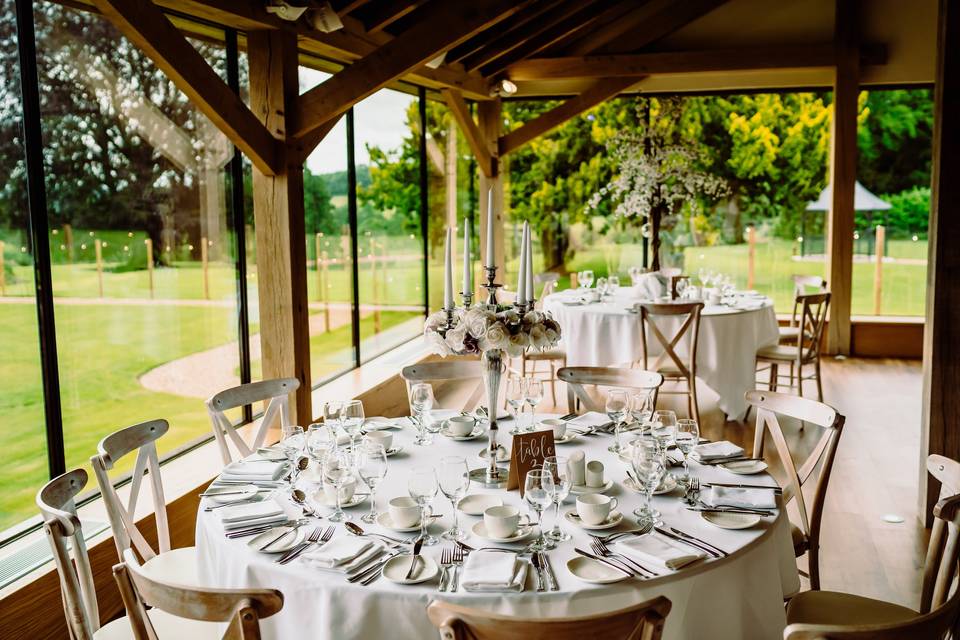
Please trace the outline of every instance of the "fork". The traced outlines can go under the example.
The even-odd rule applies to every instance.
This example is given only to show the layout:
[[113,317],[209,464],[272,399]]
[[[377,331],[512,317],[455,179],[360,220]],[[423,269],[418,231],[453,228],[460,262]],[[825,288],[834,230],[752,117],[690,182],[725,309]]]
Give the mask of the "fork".
[[465,548],[458,546],[453,549],[453,582],[452,589],[448,584],[448,591],[457,592],[459,588],[460,576],[461,570],[463,566],[465,554]]
[[643,575],[649,577],[653,577],[657,574],[624,555],[613,552],[607,546],[606,542],[599,540],[593,540],[591,545],[595,552],[602,556],[611,560],[617,560],[623,565],[632,567]]
[[440,567],[441,565],[441,575],[438,587],[438,592],[443,592],[446,590],[448,579],[448,572],[452,564],[453,551],[449,546],[441,550]]
[[600,540],[606,543],[616,540],[622,537],[634,535],[636,536],[643,535],[650,532],[654,526],[650,523],[640,525],[640,528],[634,530],[618,532],[604,536],[590,534],[592,538]]
[[305,543],[279,559],[277,562],[280,564],[287,564],[298,557],[309,547],[313,544],[318,544],[322,546],[332,538],[335,528],[331,526],[321,533],[321,528],[317,527]]

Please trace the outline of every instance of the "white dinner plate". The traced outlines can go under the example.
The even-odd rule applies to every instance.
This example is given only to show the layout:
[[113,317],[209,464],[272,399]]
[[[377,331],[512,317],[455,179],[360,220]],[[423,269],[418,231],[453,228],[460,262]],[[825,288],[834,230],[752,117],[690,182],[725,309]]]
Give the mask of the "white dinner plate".
[[562,438],[554,438],[554,444],[566,444],[572,442],[578,438],[579,434],[570,430],[567,430]]
[[[653,493],[653,495],[660,495],[672,492],[674,490],[680,485],[673,475],[667,475]],[[642,490],[636,486],[632,478],[628,476],[622,483],[624,487],[633,492],[643,494]]]
[[[500,445],[498,447],[497,462],[505,462],[510,460],[510,453],[504,446]],[[488,454],[487,449],[483,449],[479,452],[478,456],[481,460],[485,460],[488,458]]]
[[463,514],[474,516],[482,516],[486,509],[495,506],[501,506],[503,503],[502,499],[494,495],[486,494],[472,494],[464,497],[458,503],[458,508]]
[[412,527],[400,527],[394,524],[389,512],[383,512],[377,516],[377,523],[382,526],[397,532],[414,532],[420,530],[420,525],[418,524]]
[[382,574],[386,579],[399,584],[418,584],[432,579],[437,575],[439,568],[436,563],[431,557],[423,555],[419,556],[414,574],[410,579],[406,578],[412,560],[410,555],[401,555],[390,559],[383,567]]
[[750,475],[762,472],[766,470],[768,466],[763,460],[744,460],[742,461],[734,461],[718,465],[722,468],[732,473],[739,475]]
[[736,513],[701,512],[701,518],[718,527],[726,529],[746,529],[754,526],[760,522],[761,518],[759,515]]
[[608,479],[601,487],[591,487],[584,485],[575,485],[570,488],[570,493],[574,495],[581,495],[597,493],[604,493],[612,488],[614,483],[612,479]]
[[599,524],[593,525],[585,523],[574,510],[565,512],[565,519],[570,523],[587,530],[602,530],[615,527],[621,523],[623,519],[623,514],[617,510],[613,510],[605,521]]
[[631,576],[604,563],[587,557],[577,555],[570,559],[566,565],[570,573],[579,579],[585,582],[595,584],[608,584],[618,582],[630,578]]
[[216,503],[223,504],[245,501],[256,495],[259,489],[256,485],[250,484],[244,485],[232,485],[209,487],[205,490],[206,496]]
[[[341,502],[340,509],[348,509],[359,505],[366,501],[368,494],[357,494],[355,493],[348,502]],[[336,509],[336,503],[332,500],[327,500],[325,493],[319,501],[323,506]]]
[[251,548],[258,550],[272,540],[277,539],[271,544],[261,552],[265,553],[279,553],[288,551],[292,549],[298,544],[303,541],[305,533],[303,527],[294,532],[292,527],[286,526],[282,526],[273,528],[252,538],[248,543]]
[[531,525],[523,526],[519,527],[513,536],[506,538],[494,537],[488,533],[484,522],[480,521],[475,524],[471,530],[473,534],[479,537],[492,542],[505,543],[519,542],[527,538],[533,534],[535,527]]
[[445,420],[440,430],[440,434],[450,439],[457,441],[466,441],[475,439],[483,435],[485,431],[483,427],[479,425],[475,426],[471,433],[465,436],[458,436],[453,434],[450,430],[448,425],[448,421]]

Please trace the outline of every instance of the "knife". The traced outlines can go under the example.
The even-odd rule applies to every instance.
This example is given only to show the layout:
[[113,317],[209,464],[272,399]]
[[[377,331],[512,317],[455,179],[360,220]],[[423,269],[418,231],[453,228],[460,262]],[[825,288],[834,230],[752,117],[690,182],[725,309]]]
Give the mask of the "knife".
[[423,544],[423,536],[417,539],[414,545],[410,567],[404,579],[408,580],[412,579]]
[[600,562],[629,577],[636,577],[636,574],[628,572],[624,569],[605,559],[575,547],[575,552],[583,556]]
[[531,555],[531,561],[535,570],[536,582],[536,591],[541,592],[546,591],[545,579],[543,573],[543,571],[539,556],[537,552],[533,552]]
[[777,494],[782,494],[782,488],[776,486],[751,484],[733,483],[726,483],[713,482],[709,483],[703,483],[703,486],[736,488],[753,489],[768,489],[772,490]]
[[551,585],[551,590],[558,591],[559,587],[555,574],[550,564],[548,556],[544,552],[540,552],[541,562],[545,569]]

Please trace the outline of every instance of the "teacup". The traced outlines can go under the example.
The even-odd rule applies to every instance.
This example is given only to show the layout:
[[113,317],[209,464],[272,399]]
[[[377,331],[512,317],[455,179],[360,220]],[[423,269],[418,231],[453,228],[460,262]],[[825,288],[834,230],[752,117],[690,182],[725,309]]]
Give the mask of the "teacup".
[[448,418],[447,423],[450,434],[457,437],[463,437],[471,434],[476,424],[476,419],[472,416],[456,415]]
[[618,503],[617,499],[601,494],[587,494],[578,496],[576,503],[577,514],[583,522],[589,525],[598,525],[604,523],[608,518],[612,510],[615,509]]
[[365,437],[368,441],[382,445],[385,451],[389,451],[392,445],[392,441],[393,437],[392,433],[383,431],[372,431],[367,433]]
[[[356,488],[356,480],[350,477],[340,488],[340,504],[348,502],[352,499]],[[323,489],[326,502],[333,505],[337,499],[337,488],[330,482],[326,482]]]
[[604,486],[604,466],[602,462],[594,460],[586,463],[585,480],[586,486],[596,488]]
[[551,418],[542,420],[539,425],[543,430],[550,429],[553,431],[554,439],[558,440],[563,438],[566,432],[567,426],[565,421],[558,419]]
[[485,510],[483,515],[484,523],[487,532],[491,537],[500,538],[509,538],[515,536],[521,525],[521,514],[517,507],[507,505],[490,507]]
[[722,301],[722,292],[718,289],[715,288],[710,290],[708,301],[710,305],[720,305]]
[[414,499],[406,496],[402,496],[391,499],[388,504],[388,510],[391,521],[397,528],[411,528],[420,524],[421,514],[421,508]]

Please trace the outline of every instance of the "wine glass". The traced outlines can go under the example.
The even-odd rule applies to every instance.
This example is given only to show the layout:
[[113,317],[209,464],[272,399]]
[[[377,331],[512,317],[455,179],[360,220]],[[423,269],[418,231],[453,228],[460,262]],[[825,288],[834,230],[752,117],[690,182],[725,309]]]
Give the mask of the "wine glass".
[[676,428],[674,435],[674,442],[681,453],[683,457],[683,462],[684,474],[682,480],[686,486],[690,486],[690,474],[687,460],[699,441],[699,427],[697,421],[693,419],[679,419]]
[[615,424],[615,440],[614,444],[607,448],[609,452],[618,453],[622,450],[621,441],[621,425],[628,409],[628,399],[627,392],[622,389],[612,389],[607,392],[606,396],[605,411],[610,418]]
[[677,425],[677,418],[675,412],[668,410],[658,410],[653,413],[651,432],[661,449],[665,451],[674,439]]
[[607,281],[608,293],[612,294],[616,293],[620,286],[620,280],[618,275],[614,274],[608,276]]
[[339,450],[334,454],[328,455],[324,462],[323,473],[327,481],[335,490],[335,512],[326,518],[332,522],[340,522],[348,519],[341,507],[341,500],[343,489],[353,477],[352,465],[352,456],[348,451]]
[[630,413],[632,417],[640,426],[642,432],[654,413],[654,402],[655,388],[646,388],[633,394],[630,401]]
[[281,429],[281,437],[280,446],[289,461],[295,462],[298,454],[302,453],[305,445],[304,436],[304,430],[302,426],[290,425],[283,425]]
[[555,519],[553,529],[546,535],[550,539],[557,542],[569,540],[572,536],[561,528],[560,522],[561,518],[561,505],[569,493],[572,483],[567,464],[567,458],[556,456],[549,456],[544,459],[543,468],[549,475],[547,486],[556,507]]
[[466,495],[470,482],[469,469],[466,459],[459,456],[447,456],[440,459],[440,464],[438,476],[440,490],[450,502],[453,513],[453,524],[451,528],[443,533],[440,537],[453,541],[459,540],[464,536],[464,532],[459,528],[457,512],[459,501]]
[[434,396],[432,386],[428,383],[421,383],[413,384],[410,391],[410,399],[411,413],[417,419],[418,434],[413,444],[426,446],[432,443],[432,437],[427,434],[425,427],[424,413],[429,412],[432,408],[434,404]]
[[370,489],[371,493],[371,504],[369,513],[360,518],[363,522],[372,524],[376,522],[378,514],[376,507],[376,488],[387,474],[387,461],[385,449],[382,444],[365,439],[362,443],[357,456],[357,471],[359,476]]
[[590,288],[594,281],[594,272],[589,269],[583,271],[581,276],[581,281],[585,288]]
[[604,277],[599,277],[596,282],[596,288],[602,301],[605,296],[607,292],[608,280]]
[[633,512],[638,518],[638,523],[642,525],[649,523],[658,524],[660,513],[652,508],[651,503],[653,493],[662,481],[665,470],[664,454],[655,439],[647,437],[642,437],[633,441],[631,449],[631,464],[638,487],[643,492],[644,504]]
[[507,404],[514,419],[514,425],[510,432],[513,435],[523,432],[519,419],[524,403],[524,394],[525,378],[514,377],[507,380],[505,393]]
[[431,467],[420,466],[413,469],[408,480],[408,493],[421,508],[421,531],[420,536],[424,545],[429,546],[437,544],[438,540],[433,536],[426,533],[431,514],[430,506],[438,491],[438,483],[436,471]]
[[337,450],[336,433],[329,425],[318,423],[313,423],[309,427],[306,437],[306,445],[308,454],[317,464],[321,470],[319,477],[319,487],[322,491],[324,485],[322,469],[324,462],[329,455]]
[[329,425],[335,436],[340,418],[340,413],[342,409],[343,403],[339,401],[329,401],[323,404],[322,412],[324,423]]
[[528,505],[537,515],[537,525],[539,532],[538,538],[527,547],[527,551],[540,551],[553,548],[554,544],[546,539],[541,524],[542,512],[554,501],[549,486],[553,482],[552,475],[547,471],[541,468],[529,471],[526,476],[524,484],[524,498]]
[[361,400],[350,400],[343,403],[340,413],[340,420],[341,426],[350,438],[350,444],[352,449],[356,448],[356,438],[360,432],[365,420],[363,404]]
[[525,431],[532,432],[535,428],[535,408],[543,400],[543,385],[542,381],[532,378],[528,378],[524,394],[524,400],[531,409],[531,417],[529,426]]

